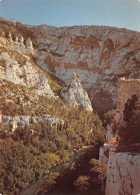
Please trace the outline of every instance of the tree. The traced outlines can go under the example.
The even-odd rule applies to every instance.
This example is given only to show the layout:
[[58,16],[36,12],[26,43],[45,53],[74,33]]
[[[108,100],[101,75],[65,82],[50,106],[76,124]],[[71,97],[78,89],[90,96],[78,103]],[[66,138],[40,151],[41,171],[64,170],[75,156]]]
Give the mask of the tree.
[[75,187],[76,185],[77,190],[83,192],[88,190],[91,184],[91,180],[89,176],[79,176],[75,182],[74,183]]
[[140,102],[137,101],[138,98],[134,95],[131,100],[130,98],[126,104],[125,103],[124,115],[124,119],[125,123],[122,124],[119,128],[118,134],[119,138],[119,141],[117,149],[120,151],[122,146],[127,146],[126,149],[127,150],[129,151],[129,146],[133,144],[140,143]]
[[120,139],[119,141],[119,145],[124,145],[124,146],[136,143],[140,143],[140,110],[138,110],[134,112],[130,119],[128,119],[128,122],[122,125],[119,129],[118,134]]
[[125,106],[123,113],[123,119],[124,121],[129,122],[130,118],[131,120],[133,116],[135,111],[137,108],[136,103],[138,100],[137,96],[135,95],[133,95],[131,99],[127,99],[129,100],[125,103],[124,107]]
[[106,178],[106,173],[107,165],[102,163],[98,160],[94,159],[91,159],[89,162],[90,166],[91,166],[90,170],[90,174],[93,182],[96,186],[96,184],[101,185],[102,191],[104,191]]

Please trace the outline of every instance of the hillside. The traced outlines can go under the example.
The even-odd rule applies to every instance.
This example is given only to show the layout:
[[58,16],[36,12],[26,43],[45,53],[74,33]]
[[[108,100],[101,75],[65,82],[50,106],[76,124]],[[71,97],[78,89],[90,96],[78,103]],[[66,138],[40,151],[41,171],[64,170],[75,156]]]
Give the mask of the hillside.
[[[32,47],[28,50],[28,54],[35,63],[42,69],[54,75],[65,82],[75,72],[80,78],[82,85],[87,91],[93,106],[99,113],[108,111],[115,105],[116,89],[116,83],[118,78],[125,76],[128,78],[139,78],[140,73],[140,69],[139,65],[140,61],[140,49],[139,45],[140,41],[140,33],[125,29],[120,29],[111,27],[99,26],[83,26],[63,27],[59,28],[45,25],[35,26],[25,25],[15,21],[11,21],[0,18],[0,24],[5,33],[11,31],[11,35],[13,40],[15,35],[23,37],[23,44],[30,37],[33,43],[27,43]],[[20,49],[22,52],[27,53],[24,49]]]
[[[124,29],[119,29],[111,27],[97,26],[83,26],[63,27],[59,28],[45,25],[35,26],[27,25],[11,20],[0,18],[0,179],[0,192],[4,195],[9,194],[18,194],[24,189],[37,180],[50,173],[51,169],[59,164],[70,160],[75,153],[80,154],[82,148],[91,146],[98,151],[99,147],[105,142],[105,130],[97,113],[103,116],[104,112],[112,109],[116,104],[116,82],[118,78],[124,76],[127,78],[140,78],[140,43],[140,33]],[[71,178],[70,182],[74,182],[69,186],[74,185],[81,190],[79,185],[88,179],[88,183],[93,187],[92,184],[96,185],[96,181],[100,189],[105,180],[105,166],[93,159],[90,165],[90,161],[94,156],[87,156],[85,172],[81,173],[79,170],[84,166],[83,160],[78,159],[75,166],[71,165],[70,170],[66,170],[66,176],[73,166],[75,170],[75,178]],[[90,176],[84,177],[80,174],[85,174],[87,170]],[[63,178],[58,177],[58,182],[65,179],[65,173]],[[100,180],[94,178],[97,174]],[[95,158],[98,158],[97,152]]]
[[31,39],[33,38],[33,27],[1,19],[0,24],[0,175],[1,179],[0,184],[0,193],[4,194],[18,194],[36,180],[49,173],[50,169],[60,163],[67,161],[73,154],[84,146],[90,146],[88,145],[98,146],[104,142],[105,131],[97,114],[93,113],[91,102],[85,89],[83,89],[80,79],[74,72],[70,79],[66,83],[49,72],[47,72],[39,67],[35,57],[39,55],[39,51]]

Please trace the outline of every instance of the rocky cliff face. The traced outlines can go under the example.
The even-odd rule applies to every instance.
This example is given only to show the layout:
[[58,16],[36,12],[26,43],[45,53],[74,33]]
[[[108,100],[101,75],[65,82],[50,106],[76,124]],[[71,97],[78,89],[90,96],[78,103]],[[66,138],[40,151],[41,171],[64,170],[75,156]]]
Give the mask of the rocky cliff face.
[[[38,47],[33,44],[32,40],[34,40],[33,31],[33,27],[24,25],[16,22],[1,19],[0,22],[0,124],[2,124],[4,128],[10,127],[10,131],[14,132],[17,127],[19,126],[23,128],[26,126],[42,122],[48,125],[59,125],[64,124],[64,120],[57,118],[55,111],[54,111],[58,105],[60,110],[67,109],[67,105],[59,98],[60,92],[63,84],[63,88],[61,91],[61,97],[68,99],[71,107],[81,106],[87,110],[93,111],[90,100],[88,96],[86,91],[83,89],[79,79],[75,74],[73,78],[66,83],[66,88],[62,82],[53,76],[52,78],[43,70],[38,67],[36,63],[40,59],[40,55],[42,55],[42,50],[40,54],[39,45]],[[61,85],[57,84],[61,82]],[[67,89],[68,93],[65,93]]]
[[23,128],[24,130],[25,126],[32,124],[39,123],[39,122],[43,122],[48,125],[53,126],[51,125],[56,125],[56,126],[60,124],[64,125],[64,120],[61,120],[57,118],[53,117],[50,116],[52,115],[45,114],[47,115],[43,115],[39,117],[35,116],[37,117],[29,116],[16,116],[12,117],[4,115],[1,115],[0,113],[0,124],[11,126],[11,130],[13,133],[18,126],[19,126]]
[[73,73],[72,77],[68,80],[66,81],[67,87],[64,87],[61,91],[61,93],[62,97],[68,100],[71,107],[73,107],[73,108],[77,106],[79,107],[80,106],[87,110],[92,112],[93,110],[90,100],[87,93],[83,88],[82,86],[79,78],[76,74],[77,73]]
[[0,79],[6,80],[16,84],[20,84],[25,86],[28,87],[33,87],[33,89],[34,93],[40,95],[44,95],[46,94],[51,97],[53,96],[54,98],[54,94],[50,88],[49,84],[48,83],[48,79],[44,76],[43,72],[40,71],[34,66],[33,65],[28,58],[28,57],[17,54],[19,53],[14,52],[11,54],[7,50],[5,53],[1,47],[0,52],[1,52],[0,57],[1,66],[0,67]]
[[125,195],[135,195],[140,194],[140,154],[136,153],[132,154],[133,153],[124,152],[126,153],[116,153],[112,151],[110,151],[109,158],[107,174],[106,193],[106,195],[120,195],[118,194]]
[[[31,26],[22,24],[18,22],[1,19],[0,24],[6,32],[10,29],[14,36],[15,33],[23,36],[25,43],[26,41],[25,48],[28,43],[30,45],[29,54],[32,58],[38,65],[38,66],[47,71],[50,72],[62,80],[65,81],[70,78],[74,71],[78,76],[79,76],[83,86],[87,91],[94,107],[100,112],[109,110],[115,105],[116,83],[118,77],[126,76],[129,78],[140,78],[140,69],[139,65],[140,61],[140,33],[124,29],[120,29],[109,27],[89,26],[85,26],[63,27],[59,28],[45,25],[37,26]],[[28,37],[32,39],[33,46],[35,49],[33,53],[32,46],[29,39],[27,42]]]
[[83,26],[67,27],[59,28],[51,27],[43,25],[39,27],[40,28],[35,27],[35,37],[33,43],[38,47],[40,51],[39,58],[37,56],[37,61],[38,65],[44,69],[54,73],[58,77],[64,80],[70,78],[74,70],[78,76],[79,76],[83,86],[88,92],[93,105],[98,111],[110,109],[115,104],[116,82],[118,77],[124,76],[136,78],[140,75],[139,69],[140,57],[140,50],[139,46],[140,40],[140,34],[135,32],[123,29],[119,29],[106,27],[90,26]]

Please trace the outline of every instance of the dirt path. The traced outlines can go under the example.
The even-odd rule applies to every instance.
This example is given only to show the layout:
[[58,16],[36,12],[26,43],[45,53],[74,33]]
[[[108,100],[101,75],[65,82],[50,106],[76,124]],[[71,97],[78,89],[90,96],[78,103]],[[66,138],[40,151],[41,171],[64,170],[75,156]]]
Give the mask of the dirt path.
[[[49,173],[59,172],[61,171],[66,167],[70,167],[75,160],[86,153],[89,149],[90,150],[94,148],[90,146],[82,149],[72,156],[70,158],[68,161],[60,163],[61,164],[57,165],[51,169]],[[44,182],[48,175],[43,176],[41,179],[40,179],[36,181],[30,185],[19,194],[20,195],[35,195],[37,191],[41,188]]]

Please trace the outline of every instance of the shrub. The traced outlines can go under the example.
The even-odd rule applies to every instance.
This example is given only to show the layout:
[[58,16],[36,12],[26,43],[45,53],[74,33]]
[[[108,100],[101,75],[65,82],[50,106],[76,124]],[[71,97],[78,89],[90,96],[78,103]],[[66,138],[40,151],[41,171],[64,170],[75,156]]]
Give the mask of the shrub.
[[136,103],[138,100],[137,96],[135,95],[133,95],[131,99],[127,99],[129,100],[125,103],[124,107],[125,106],[123,113],[123,119],[124,121],[129,122],[130,118],[131,120],[133,116],[135,111],[137,108]]
[[134,112],[132,117],[128,122],[124,124],[120,127],[118,132],[119,138],[119,145],[125,146],[128,145],[136,143],[140,143],[140,112],[139,110]]
[[50,168],[53,166],[60,160],[59,157],[54,154],[50,153],[43,154],[38,151],[35,151],[39,154],[38,155],[34,155],[34,150],[38,150],[37,149],[32,147],[26,146],[21,143],[20,144],[15,142],[10,144],[8,144],[5,142],[2,143],[0,147],[0,157],[1,161],[0,172],[0,179],[1,177],[0,184],[0,192],[5,195],[8,194],[19,194],[20,190],[24,189],[25,188],[32,182],[41,177],[44,173],[46,174],[48,173]]
[[107,125],[115,122],[116,118],[116,110],[111,110],[107,112],[104,114],[103,124],[105,126],[103,127],[107,127]]
[[101,185],[105,187],[106,175],[106,171],[107,165],[102,163],[98,160],[94,159],[92,159],[89,161],[90,167],[91,165],[90,173],[92,180],[94,184],[98,184]]
[[74,183],[75,187],[76,185],[77,190],[83,192],[88,190],[90,185],[91,185],[91,180],[89,176],[79,176],[75,182]]
[[[140,104],[138,101],[137,103],[137,98],[134,94],[131,99],[129,99],[125,105],[125,108],[123,113],[124,115],[124,123],[119,127],[118,132],[119,140],[117,148],[118,151],[123,151],[121,150],[128,151],[132,151],[132,147],[129,147],[134,144],[140,143]],[[135,148],[134,150],[136,150]]]

